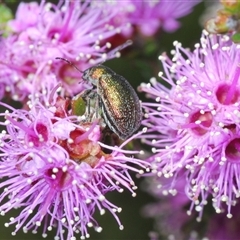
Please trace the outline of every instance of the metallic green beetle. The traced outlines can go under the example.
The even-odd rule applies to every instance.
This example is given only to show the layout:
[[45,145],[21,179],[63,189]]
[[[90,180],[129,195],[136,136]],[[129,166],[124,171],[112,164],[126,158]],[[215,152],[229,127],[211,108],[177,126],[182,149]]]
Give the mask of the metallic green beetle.
[[103,118],[110,129],[122,139],[126,139],[132,135],[138,130],[141,124],[142,116],[142,110],[140,101],[135,91],[128,81],[123,77],[117,74],[109,68],[105,66],[101,65],[97,65],[89,68],[83,72],[83,79],[90,82],[94,87],[100,101],[99,102],[102,109]]

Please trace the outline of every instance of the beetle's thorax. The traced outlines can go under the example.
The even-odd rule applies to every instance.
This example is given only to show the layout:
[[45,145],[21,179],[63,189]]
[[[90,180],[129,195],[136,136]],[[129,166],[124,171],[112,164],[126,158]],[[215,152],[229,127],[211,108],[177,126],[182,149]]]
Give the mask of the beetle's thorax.
[[83,79],[87,81],[88,81],[95,86],[97,86],[99,81],[101,77],[106,71],[104,67],[105,66],[97,65],[99,66],[95,66],[90,68],[85,71],[84,70]]

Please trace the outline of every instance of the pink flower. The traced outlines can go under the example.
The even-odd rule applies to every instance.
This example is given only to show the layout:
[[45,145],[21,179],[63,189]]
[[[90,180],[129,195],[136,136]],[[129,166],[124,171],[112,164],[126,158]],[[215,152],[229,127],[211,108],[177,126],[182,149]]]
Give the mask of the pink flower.
[[200,44],[196,44],[193,52],[182,47],[180,43],[174,42],[175,49],[171,52],[173,56],[171,60],[164,54],[159,57],[163,65],[164,74],[160,71],[159,75],[165,82],[165,86],[154,79],[148,84],[143,85],[139,88],[154,100],[150,103],[142,103],[146,111],[146,118],[143,124],[148,127],[144,142],[152,146],[153,155],[150,159],[154,166],[154,172],[159,176],[163,175],[167,178],[173,177],[175,183],[183,174],[186,178],[186,194],[192,201],[189,215],[194,208],[199,212],[198,220],[200,220],[203,208],[208,202],[208,196],[211,196],[212,202],[217,213],[221,212],[223,203],[227,203],[227,217],[232,218],[231,206],[236,204],[240,189],[239,147],[240,141],[239,108],[240,89],[239,80],[240,72],[239,63],[240,55],[239,46],[230,41],[228,36],[220,36],[208,35],[204,30]]
[[180,27],[180,23],[176,20],[188,14],[193,10],[191,9],[201,1],[197,0],[193,0],[183,1],[179,0],[173,1],[164,0],[158,1],[139,1],[131,0],[132,3],[135,9],[134,13],[131,13],[129,18],[131,23],[137,27],[138,27],[140,31],[143,35],[150,36],[156,33],[159,28],[163,28],[166,32],[174,32]]
[[[154,229],[149,234],[151,240],[170,239],[186,239],[190,240],[213,239],[219,240],[222,239],[238,239],[239,234],[238,227],[240,221],[240,217],[237,215],[230,219],[226,218],[227,206],[223,206],[222,213],[217,214],[212,211],[208,205],[208,211],[206,211],[202,220],[199,224],[195,219],[197,212],[195,212],[192,216],[188,216],[187,214],[189,206],[189,200],[186,195],[184,190],[186,182],[184,178],[178,178],[175,186],[169,189],[169,185],[172,185],[170,179],[159,178],[155,178],[146,178],[144,188],[149,193],[154,196],[155,202],[146,205],[143,209],[142,213],[144,217],[153,218],[154,220]],[[239,210],[240,204],[234,206],[232,210],[237,213]]]
[[36,26],[38,18],[39,13],[40,15],[39,6],[37,2],[32,2],[28,3],[20,2],[16,14],[16,19],[12,20],[9,21],[8,24],[12,31],[20,33],[23,31],[27,30],[27,28]]
[[142,152],[138,151],[124,150],[123,147],[136,136],[134,136],[127,140],[119,146],[109,145],[103,142],[104,136],[103,130],[104,124],[97,120],[87,121],[85,115],[76,116],[73,112],[71,101],[56,95],[56,88],[37,95],[31,95],[27,105],[30,110],[19,110],[0,102],[7,109],[5,113],[1,113],[0,116],[5,117],[6,121],[0,124],[6,127],[6,131],[2,131],[0,138],[0,176],[3,180],[0,184],[0,188],[4,189],[0,195],[0,213],[3,215],[15,208],[21,208],[20,214],[10,219],[4,226],[16,225],[13,235],[22,228],[25,233],[31,229],[36,233],[39,226],[43,225],[43,236],[47,237],[47,232],[56,227],[56,239],[75,239],[75,235],[80,233],[82,240],[89,237],[88,228],[93,227],[99,233],[102,229],[92,215],[98,210],[102,216],[108,210],[113,215],[121,230],[123,227],[117,215],[122,209],[109,201],[105,196],[108,192],[115,191],[122,192],[125,187],[135,196],[136,185],[128,172],[142,174],[149,164],[131,156]]
[[[112,9],[118,8],[120,13],[115,16],[111,22],[112,24],[117,26],[123,23],[127,23],[129,27],[124,29],[122,32],[123,35],[128,37],[133,34],[134,28],[139,29],[140,33],[146,36],[152,36],[161,28],[168,32],[174,32],[180,27],[180,23],[176,20],[190,13],[195,5],[197,5],[201,0],[189,0],[185,1],[177,0],[173,1],[165,0],[157,1],[152,1],[124,0],[126,1],[109,2],[109,5],[112,6]],[[96,4],[102,6],[104,3],[96,1],[95,5]]]
[[185,179],[179,179],[175,186],[169,187],[172,185],[170,179],[160,178],[151,177],[144,180],[144,189],[157,200],[153,203],[148,203],[142,210],[142,215],[145,217],[154,219],[154,231],[149,233],[151,240],[155,240],[164,238],[169,239],[188,239],[185,237],[191,234],[192,230],[188,224],[190,231],[185,234],[182,230],[183,226],[189,222],[189,217],[186,210],[189,206],[189,200],[185,194],[184,190],[185,184]]
[[117,9],[113,10],[105,7],[96,7],[88,1],[61,1],[56,5],[42,1],[39,6],[36,2],[30,3],[21,3],[17,11],[16,18],[10,21],[8,25],[12,28],[13,33],[6,38],[0,40],[0,52],[1,56],[0,61],[0,84],[3,90],[0,96],[2,98],[5,90],[14,100],[23,100],[33,91],[41,91],[49,81],[53,83],[52,88],[60,81],[63,85],[62,94],[72,96],[84,89],[83,85],[78,83],[81,81],[81,74],[65,63],[54,58],[59,57],[64,57],[76,64],[83,71],[90,66],[114,57],[116,56],[116,50],[110,51],[111,45],[107,40],[108,39],[121,31],[125,26],[121,25],[116,28],[109,25],[109,21],[117,14]]

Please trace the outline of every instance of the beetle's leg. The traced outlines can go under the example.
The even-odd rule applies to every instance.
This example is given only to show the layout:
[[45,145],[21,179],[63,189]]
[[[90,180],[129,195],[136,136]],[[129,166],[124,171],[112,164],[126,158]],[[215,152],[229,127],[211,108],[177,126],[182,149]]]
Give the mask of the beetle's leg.
[[86,113],[87,111],[86,115],[87,113],[87,118],[89,118],[90,114],[90,99],[89,94],[90,96],[91,90],[89,89],[87,90],[85,90],[81,95],[82,99],[85,101],[87,108]]
[[98,116],[99,114],[100,108],[101,110],[102,103],[99,95],[97,93],[96,100],[96,118],[100,117]]
[[[92,100],[96,100],[97,103],[98,99],[98,95],[96,91],[92,89],[87,89],[89,90],[85,90],[81,95],[81,96],[86,103],[87,108],[86,111],[86,120],[88,121],[92,121],[93,113],[94,115],[93,111],[91,114],[91,102]],[[97,110],[98,112],[98,107]]]

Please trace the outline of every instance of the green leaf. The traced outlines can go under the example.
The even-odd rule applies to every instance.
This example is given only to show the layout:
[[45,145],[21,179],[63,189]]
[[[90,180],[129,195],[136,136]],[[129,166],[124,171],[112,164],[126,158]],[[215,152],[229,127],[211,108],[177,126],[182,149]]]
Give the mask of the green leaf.
[[9,20],[13,19],[13,15],[11,9],[9,8],[4,4],[0,4],[0,23],[1,25],[7,23]]
[[235,33],[232,37],[232,41],[236,43],[240,43],[240,33]]
[[84,115],[84,114],[86,110],[86,103],[83,99],[82,97],[78,97],[78,98],[72,100],[71,104],[72,108],[72,111],[74,115],[80,116]]

